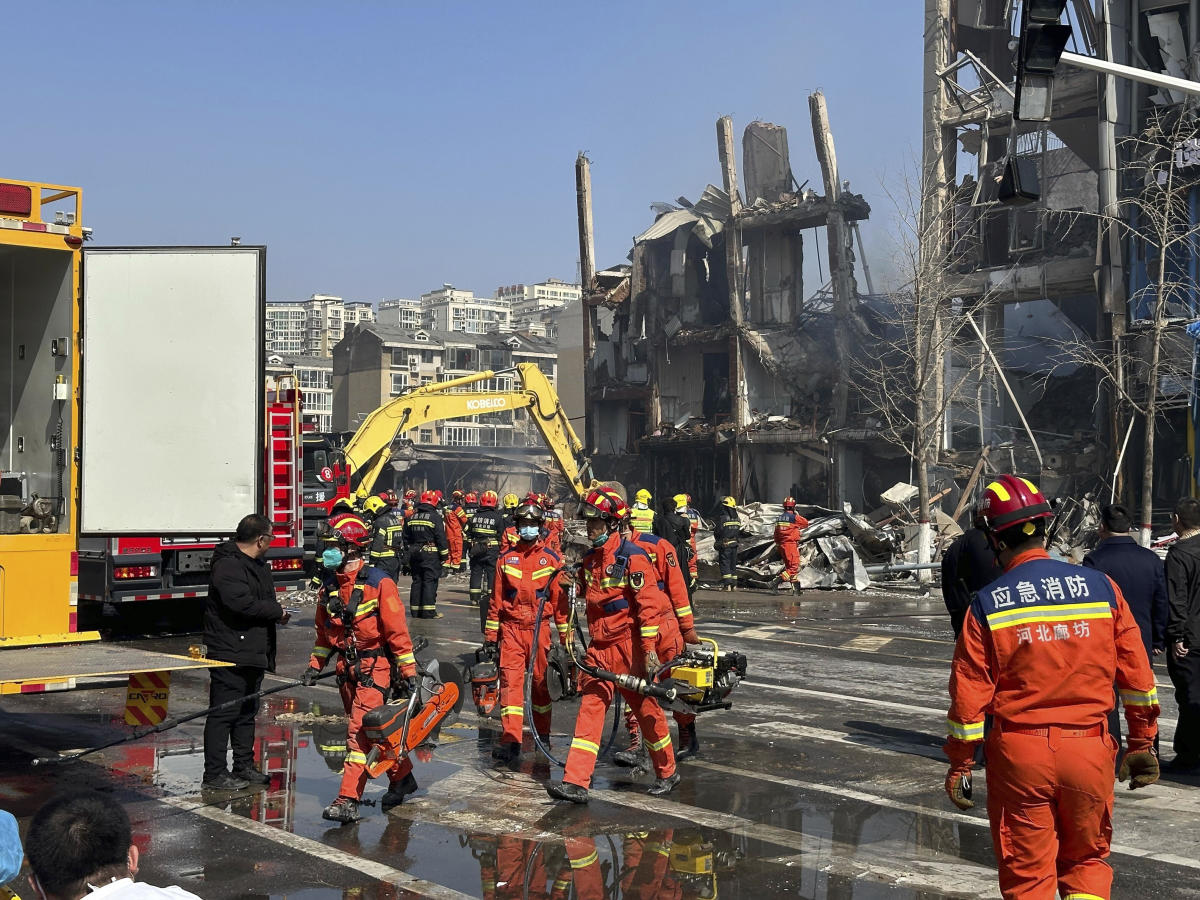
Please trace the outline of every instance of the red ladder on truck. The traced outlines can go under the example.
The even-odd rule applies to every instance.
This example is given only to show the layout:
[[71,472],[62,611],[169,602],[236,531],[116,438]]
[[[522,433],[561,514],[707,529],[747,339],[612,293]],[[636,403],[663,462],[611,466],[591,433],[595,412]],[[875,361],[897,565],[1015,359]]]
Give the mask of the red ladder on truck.
[[[301,395],[293,380],[285,376],[279,379],[280,387],[268,393],[267,418],[266,464],[271,502],[270,514],[276,543],[282,541],[289,546],[300,546],[302,539],[301,497],[299,491],[299,474],[302,461],[302,449],[300,437]],[[286,388],[281,385],[286,381],[292,381],[292,386]]]

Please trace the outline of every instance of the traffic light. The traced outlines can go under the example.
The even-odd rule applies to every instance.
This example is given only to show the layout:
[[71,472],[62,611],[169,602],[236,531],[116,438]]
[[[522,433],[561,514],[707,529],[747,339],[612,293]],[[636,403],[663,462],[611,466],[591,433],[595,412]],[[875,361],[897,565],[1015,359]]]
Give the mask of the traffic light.
[[1021,121],[1048,122],[1051,118],[1054,71],[1071,35],[1071,26],[1059,23],[1066,5],[1066,0],[1023,0],[1017,66],[1014,119]]

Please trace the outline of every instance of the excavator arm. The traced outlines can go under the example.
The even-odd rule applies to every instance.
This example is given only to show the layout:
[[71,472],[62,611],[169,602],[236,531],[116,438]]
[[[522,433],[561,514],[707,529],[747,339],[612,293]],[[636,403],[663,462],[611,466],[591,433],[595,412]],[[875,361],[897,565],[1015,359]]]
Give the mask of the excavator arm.
[[398,436],[432,422],[508,410],[525,410],[542,436],[556,464],[580,498],[593,481],[589,463],[583,456],[583,446],[562,409],[557,393],[545,375],[533,364],[524,363],[514,367],[522,389],[511,391],[466,391],[461,389],[513,370],[486,371],[448,381],[415,388],[376,409],[364,421],[345,447],[344,454],[360,499],[369,495],[390,457],[392,444]]

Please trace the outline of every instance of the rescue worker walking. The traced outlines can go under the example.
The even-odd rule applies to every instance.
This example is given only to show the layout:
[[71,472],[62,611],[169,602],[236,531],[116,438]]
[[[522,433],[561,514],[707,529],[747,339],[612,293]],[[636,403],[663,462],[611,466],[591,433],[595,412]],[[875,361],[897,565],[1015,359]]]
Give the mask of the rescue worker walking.
[[1127,751],[1118,777],[1136,789],[1156,782],[1160,769],[1153,747],[1159,711],[1155,682],[1136,621],[1118,587],[1104,573],[1051,559],[1043,548],[1051,507],[1031,481],[1004,474],[986,487],[980,511],[1004,574],[975,595],[956,646],[950,681],[949,736],[943,748],[951,762],[944,787],[958,808],[971,809],[970,774],[978,744],[985,739],[984,714],[995,717],[986,745],[988,808],[1001,891],[1005,898],[1053,898],[1057,892],[1069,900],[1109,898],[1113,872],[1108,863],[1117,741],[1106,730],[1106,717],[1113,704],[1113,683],[1118,686],[1128,725]]
[[629,508],[629,513],[635,529],[643,533],[656,533],[657,517],[655,511],[650,506],[652,495],[648,490],[643,488],[637,491],[635,495],[635,501]]
[[700,515],[693,505],[693,501],[690,495],[685,495],[687,507],[684,511],[690,523],[690,548],[691,552],[688,561],[689,585],[689,592],[694,592],[698,581],[698,553],[696,537],[701,523]]
[[[591,489],[580,504],[592,548],[582,560],[581,571],[591,643],[586,652],[586,667],[621,674],[644,673],[652,678],[661,664],[655,652],[656,633],[640,633],[635,641],[634,629],[648,625],[649,618],[638,598],[643,585],[656,583],[657,573],[645,550],[620,536],[619,527],[630,511],[620,496],[609,488]],[[653,795],[667,795],[679,782],[670,736],[663,711],[652,698],[617,687],[584,671],[580,681],[581,703],[562,781],[546,785],[550,797],[586,804],[608,707],[618,690],[634,712],[648,748],[657,779],[647,792]]]
[[394,581],[398,581],[401,566],[400,559],[403,525],[399,517],[394,513],[383,496],[371,496],[364,503],[364,519],[369,521],[372,538],[368,559],[369,564],[381,569]]
[[714,512],[714,538],[717,549],[723,590],[734,591],[738,578],[736,573],[739,537],[741,532],[741,524],[736,509],[736,500],[731,496],[725,496]]
[[460,490],[456,490],[452,492],[450,504],[445,509],[444,518],[449,554],[449,563],[452,568],[460,572],[464,570],[463,541],[465,526],[468,520],[467,515],[463,508],[464,493]]
[[[492,753],[494,759],[508,763],[520,754],[523,730],[524,680],[529,658],[534,655],[533,676],[530,701],[534,729],[544,743],[549,744],[551,721],[551,699],[546,681],[547,657],[551,641],[551,619],[555,622],[560,638],[567,640],[568,614],[566,596],[558,582],[558,571],[562,563],[560,555],[548,547],[542,539],[543,511],[538,504],[527,499],[514,513],[519,541],[512,547],[504,548],[499,558],[484,632],[485,648],[499,652],[502,733]],[[542,599],[548,600],[539,632],[534,635],[534,626]]]
[[800,567],[799,546],[803,530],[809,525],[808,519],[795,512],[796,501],[790,496],[782,500],[783,511],[776,523],[774,531],[774,539],[785,567],[781,575],[781,582],[787,584],[790,590],[794,590],[794,584],[798,576]]
[[478,508],[468,527],[470,568],[469,599],[479,605],[480,629],[484,630],[488,604],[492,591],[497,559],[499,553],[502,517],[496,507],[498,499],[496,491],[483,491]]
[[408,549],[408,566],[412,579],[410,589],[410,612],[415,618],[432,619],[441,617],[436,608],[438,582],[444,566],[448,566],[449,552],[443,520],[436,508],[437,497],[435,491],[425,491],[421,496],[413,515],[405,521],[403,531],[405,544]]
[[[698,645],[700,640],[695,630],[693,615],[682,566],[671,543],[666,538],[638,532],[627,519],[621,529],[622,536],[647,552],[656,572],[656,581],[644,584],[637,599],[644,612],[640,619],[640,637],[654,639],[654,653],[662,664],[668,663],[682,653],[686,644]],[[699,752],[694,714],[673,712],[679,734],[678,748],[675,752],[676,763]],[[614,754],[613,759],[620,766],[638,766],[641,762],[642,736],[636,717],[631,709],[626,709],[625,724],[630,737],[630,747]]]
[[[322,562],[325,568],[323,588],[316,613],[316,638],[308,667],[301,680],[312,686],[332,655],[336,655],[337,678],[343,705],[349,720],[345,762],[338,797],[321,813],[325,819],[344,823],[354,821],[368,775],[365,765],[369,744],[361,733],[363,715],[390,699],[394,666],[410,691],[417,689],[416,667],[411,640],[395,582],[381,570],[367,565],[363,555],[371,540],[365,523],[355,514],[343,514],[331,519]],[[400,803],[418,788],[407,756],[388,771],[389,789],[379,803],[385,810]]]
[[[687,563],[691,556],[690,538],[691,534],[691,522],[686,515],[686,495],[680,493],[672,498],[673,508],[656,517],[658,526],[657,531],[652,532],[668,540],[675,550],[675,555],[680,565],[686,568]],[[643,532],[638,528],[639,533],[648,534],[651,532]]]
[[514,523],[514,513],[521,502],[516,494],[510,492],[504,495],[502,503],[503,507],[501,537],[500,543],[502,549],[513,546],[519,541]]

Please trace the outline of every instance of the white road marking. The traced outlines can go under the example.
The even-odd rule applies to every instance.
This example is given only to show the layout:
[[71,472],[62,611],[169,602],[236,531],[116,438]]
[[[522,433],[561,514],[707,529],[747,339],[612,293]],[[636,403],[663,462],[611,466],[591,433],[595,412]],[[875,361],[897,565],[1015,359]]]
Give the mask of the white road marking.
[[309,856],[359,872],[377,880],[396,885],[406,890],[434,900],[470,900],[471,896],[416,877],[403,871],[329,847],[317,841],[258,822],[196,801],[178,797],[165,797],[161,802],[174,808],[206,818],[222,825],[255,835]]
[[839,645],[839,649],[856,650],[870,652],[877,651],[888,645],[894,641],[892,637],[863,634],[850,639]]

